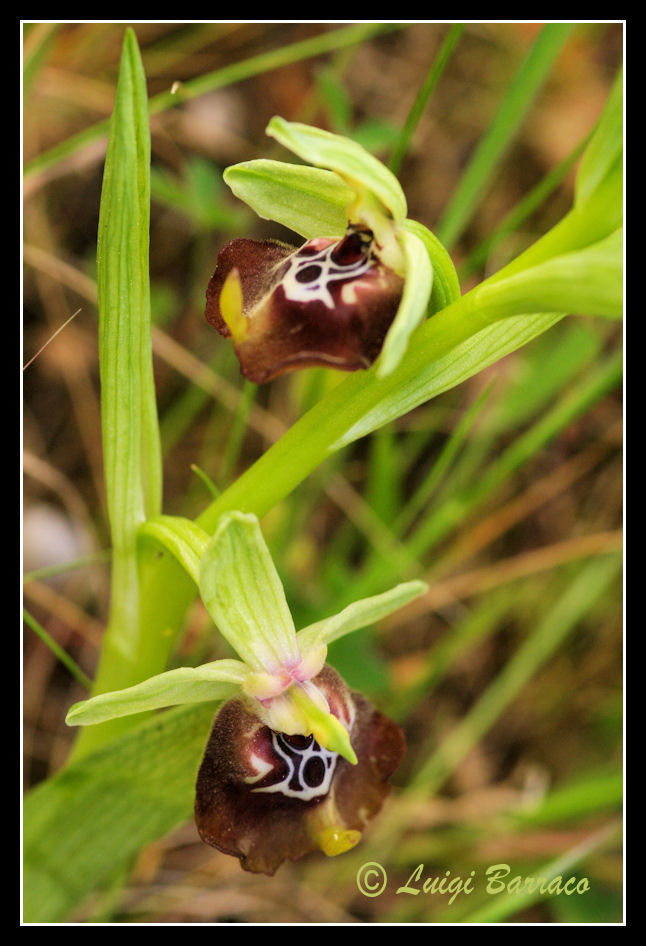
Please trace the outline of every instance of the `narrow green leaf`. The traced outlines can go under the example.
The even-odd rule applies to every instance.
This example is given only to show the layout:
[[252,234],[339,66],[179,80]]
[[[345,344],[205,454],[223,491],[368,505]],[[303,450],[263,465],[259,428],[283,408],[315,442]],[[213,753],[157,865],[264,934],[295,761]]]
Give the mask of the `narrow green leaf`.
[[550,793],[534,802],[528,802],[513,812],[513,818],[521,825],[536,825],[570,821],[604,811],[621,809],[623,797],[623,775],[621,768],[614,767],[595,771],[590,771],[577,775],[564,783],[555,787]]
[[268,160],[255,160],[232,166],[224,170],[224,179],[235,195],[247,204],[262,218],[273,220],[308,239],[318,236],[341,236],[346,232],[348,221],[346,209],[353,199],[354,193],[346,183],[334,172],[306,166]]
[[411,791],[427,793],[436,791],[471,749],[476,744],[522,690],[533,676],[553,654],[569,633],[573,631],[596,600],[608,590],[620,571],[621,560],[615,553],[597,558],[583,566],[561,596],[530,632],[517,651],[468,714],[448,735],[445,740],[418,771],[411,782]]
[[227,699],[237,694],[246,673],[246,666],[238,660],[219,660],[199,667],[180,667],[152,677],[132,687],[99,695],[73,705],[68,712],[65,723],[70,726],[97,724],[108,720],[176,705]]
[[338,614],[315,623],[298,632],[297,636],[299,645],[304,652],[322,643],[328,644],[354,631],[375,623],[397,610],[428,590],[428,586],[423,581],[413,581],[400,584],[385,593],[354,602]]
[[55,656],[82,685],[88,689],[91,685],[91,681],[71,657],[51,636],[33,616],[23,609],[23,619],[28,626],[36,633]]
[[415,130],[435,88],[450,58],[464,28],[464,24],[453,24],[438,54],[433,62],[428,74],[418,93],[400,132],[388,166],[394,174],[398,173],[409,146]]
[[23,101],[27,102],[36,77],[46,60],[60,24],[40,22],[29,26],[23,25],[24,38],[23,51]]
[[618,74],[603,112],[596,129],[581,161],[578,171],[575,186],[575,206],[580,206],[588,202],[599,188],[603,180],[612,170],[621,157],[623,149],[623,68]]
[[[142,666],[142,653],[147,651],[146,639],[153,631],[140,619],[139,568],[136,545],[137,529],[147,517],[159,514],[161,500],[161,457],[152,365],[149,276],[148,270],[150,175],[150,141],[145,77],[133,29],[126,29],[106,157],[99,220],[97,255],[97,282],[99,306],[99,345],[102,425],[105,483],[113,550],[110,617],[93,692],[103,692],[125,683],[134,683],[148,675],[149,668]],[[74,751],[85,751],[91,742],[108,736],[106,731],[78,741]]]
[[101,399],[106,488],[113,543],[131,544],[133,531],[143,518],[159,513],[161,501],[161,460],[152,369],[149,272],[150,141],[145,79],[134,32],[129,28],[126,33],[104,173],[97,242],[97,284],[99,307],[99,347],[102,392]]
[[623,227],[602,240],[577,251],[553,257],[535,266],[512,275],[505,279],[483,284],[476,289],[477,304],[492,313],[497,312],[501,315],[560,307],[571,313],[621,318],[623,306]]
[[488,325],[470,305],[468,294],[425,322],[417,329],[402,361],[394,372],[385,379],[377,379],[374,370],[354,373],[339,384],[295,424],[250,468],[201,514],[198,521],[204,530],[211,531],[224,511],[239,508],[262,516],[330,455],[470,377],[548,329],[562,318],[563,314],[551,313],[513,317]]
[[569,154],[552,169],[519,201],[505,217],[469,254],[460,267],[460,274],[464,280],[482,266],[495,248],[509,235],[517,231],[525,220],[540,207],[562,182],[576,162],[581,157],[590,138],[589,133]]
[[258,671],[271,671],[286,663],[298,663],[298,650],[293,620],[286,601],[283,587],[255,516],[233,512],[222,517],[203,557],[200,576],[200,591],[203,602],[222,634],[248,666]]
[[[607,845],[609,841],[615,841],[620,838],[621,825],[615,821],[593,832],[581,842],[570,848],[566,853],[547,864],[534,870],[533,875],[538,877],[547,887],[550,880],[561,877],[565,883],[572,875],[573,868],[580,864],[592,854]],[[544,899],[546,895],[541,892],[541,883],[537,883],[533,886],[511,893],[506,890],[496,889],[496,893],[500,892],[501,896],[489,896],[485,904],[466,916],[462,922],[475,924],[498,923],[523,911]]]
[[[382,380],[381,397],[375,387],[372,391],[373,397],[354,423],[348,425],[339,440],[332,444],[331,450],[338,450],[408,412],[421,404],[471,377],[549,328],[564,316],[555,312],[513,317],[498,320],[477,331],[477,315],[473,312],[472,332],[461,338],[461,332],[454,337],[455,344],[447,344],[439,317],[449,309],[440,312],[417,330],[411,342],[405,361],[405,373],[394,372],[390,377]],[[427,361],[421,362],[422,352],[427,352]],[[413,371],[413,359],[417,362]]]

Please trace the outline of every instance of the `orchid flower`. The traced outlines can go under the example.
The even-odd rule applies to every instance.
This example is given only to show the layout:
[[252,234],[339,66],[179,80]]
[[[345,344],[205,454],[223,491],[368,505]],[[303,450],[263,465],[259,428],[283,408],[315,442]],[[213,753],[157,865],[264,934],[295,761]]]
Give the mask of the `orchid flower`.
[[403,355],[414,330],[424,317],[459,297],[459,284],[449,255],[432,233],[420,224],[407,218],[407,201],[397,178],[376,158],[352,140],[313,127],[273,117],[266,132],[313,167],[266,160],[251,161],[228,168],[223,177],[234,193],[264,218],[275,220],[306,238],[301,248],[272,240],[234,239],[220,251],[215,272],[207,289],[206,319],[224,336],[231,337],[245,377],[260,384],[288,371],[319,364],[344,370],[368,369],[377,359],[380,377],[392,373]]
[[297,632],[285,598],[284,590],[254,514],[225,513],[211,539],[194,524],[181,519],[191,548],[183,558],[198,585],[203,602],[218,628],[241,659],[220,659],[196,668],[182,667],[158,675],[125,690],[101,694],[73,706],[66,717],[69,725],[84,725],[165,706],[204,701],[227,700],[217,714],[197,779],[195,812],[198,831],[207,844],[239,857],[244,869],[272,874],[285,859],[295,860],[317,848],[332,856],[357,844],[364,824],[378,811],[388,790],[388,779],[404,756],[403,732],[359,694],[351,692],[340,676],[325,663],[328,644],[344,635],[383,618],[427,589],[421,581],[403,583],[383,594],[355,602],[341,612]]

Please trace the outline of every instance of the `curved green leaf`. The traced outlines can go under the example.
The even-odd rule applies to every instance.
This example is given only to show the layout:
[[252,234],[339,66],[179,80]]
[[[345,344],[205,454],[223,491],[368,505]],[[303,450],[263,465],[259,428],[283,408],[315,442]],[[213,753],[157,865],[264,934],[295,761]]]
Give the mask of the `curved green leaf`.
[[500,280],[484,284],[476,289],[476,305],[495,315],[505,316],[522,312],[560,307],[566,312],[620,318],[622,314],[623,296],[623,227],[603,239],[580,250],[555,256],[537,265]]
[[582,158],[577,174],[575,185],[575,206],[580,206],[591,200],[605,177],[612,172],[614,166],[621,157],[623,149],[623,70],[620,70],[599,122]]

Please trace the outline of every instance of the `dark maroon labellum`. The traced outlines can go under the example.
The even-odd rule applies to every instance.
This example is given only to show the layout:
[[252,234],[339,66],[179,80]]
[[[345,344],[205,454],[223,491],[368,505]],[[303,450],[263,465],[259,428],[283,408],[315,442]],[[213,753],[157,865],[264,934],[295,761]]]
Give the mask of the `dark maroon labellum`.
[[197,828],[203,840],[223,852],[237,856],[246,870],[273,874],[284,860],[297,860],[309,852],[326,846],[320,840],[329,826],[360,831],[381,806],[389,789],[388,780],[403,758],[404,738],[400,728],[376,710],[362,695],[350,691],[340,677],[327,665],[313,681],[326,697],[332,713],[347,724],[358,761],[356,765],[318,745],[312,736],[277,734],[264,725],[253,712],[253,701],[243,699],[231,700],[223,705],[216,717],[197,778],[195,812]]
[[[298,249],[273,241],[260,242],[243,239],[233,240],[220,251],[216,270],[207,290],[206,319],[224,336],[232,336],[243,374],[256,383],[267,381],[285,372],[313,365],[325,365],[345,370],[369,367],[379,354],[386,334],[397,312],[403,289],[403,279],[380,263],[371,230],[351,225],[343,239],[315,238]],[[227,313],[220,304],[223,286],[235,269],[242,297],[242,313]]]

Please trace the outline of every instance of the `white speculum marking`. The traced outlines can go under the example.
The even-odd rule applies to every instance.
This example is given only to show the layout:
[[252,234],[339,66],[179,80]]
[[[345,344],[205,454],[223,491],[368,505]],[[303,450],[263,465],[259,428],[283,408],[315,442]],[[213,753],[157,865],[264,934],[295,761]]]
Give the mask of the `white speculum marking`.
[[[339,244],[332,244],[314,255],[299,257],[297,253],[291,258],[288,269],[281,281],[287,300],[305,303],[321,300],[328,309],[335,309],[335,304],[328,288],[328,283],[341,280],[355,279],[370,269],[373,264],[369,252],[353,263],[343,266],[332,260],[332,254]],[[313,270],[312,279],[305,282],[296,278],[311,266]]]
[[283,734],[272,732],[272,743],[275,753],[286,763],[287,773],[281,781],[263,788],[252,789],[253,792],[280,793],[288,797],[308,801],[328,793],[338,757],[336,753],[319,746],[311,736],[308,744],[301,748],[288,743]]

